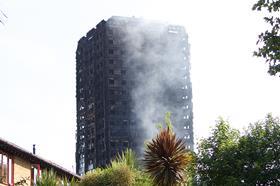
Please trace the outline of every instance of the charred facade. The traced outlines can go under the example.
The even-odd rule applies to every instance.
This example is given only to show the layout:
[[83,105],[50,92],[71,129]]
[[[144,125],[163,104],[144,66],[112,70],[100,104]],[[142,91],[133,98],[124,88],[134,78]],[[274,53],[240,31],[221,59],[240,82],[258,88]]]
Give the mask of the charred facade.
[[193,149],[192,85],[190,79],[189,47],[187,35],[183,27],[155,22],[149,22],[134,18],[112,17],[106,21],[102,21],[85,36],[79,40],[76,55],[76,99],[77,113],[76,170],[78,174],[83,174],[89,170],[107,165],[116,154],[130,147],[140,155],[143,150],[144,140],[151,138],[155,129],[155,123],[159,122],[167,111],[171,112],[174,129],[178,137],[185,138],[187,148]]

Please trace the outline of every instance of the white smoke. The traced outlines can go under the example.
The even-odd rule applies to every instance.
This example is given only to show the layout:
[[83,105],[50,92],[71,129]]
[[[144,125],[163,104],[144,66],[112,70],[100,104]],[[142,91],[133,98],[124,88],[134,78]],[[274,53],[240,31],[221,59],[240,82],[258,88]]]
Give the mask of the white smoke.
[[[189,79],[189,48],[188,39],[183,27],[173,26],[165,23],[153,22],[141,19],[132,18],[128,21],[125,20],[121,31],[123,39],[122,42],[126,52],[124,64],[129,70],[129,76],[133,83],[131,86],[131,98],[133,103],[132,110],[141,126],[147,132],[143,136],[146,140],[153,137],[157,131],[156,127],[156,123],[162,121],[166,112],[171,111],[174,122],[181,121],[187,115],[191,115],[191,110],[187,111],[182,109],[190,104],[191,100],[188,99],[190,91],[186,86]],[[180,133],[184,130],[186,124],[180,124],[174,123],[174,129]]]

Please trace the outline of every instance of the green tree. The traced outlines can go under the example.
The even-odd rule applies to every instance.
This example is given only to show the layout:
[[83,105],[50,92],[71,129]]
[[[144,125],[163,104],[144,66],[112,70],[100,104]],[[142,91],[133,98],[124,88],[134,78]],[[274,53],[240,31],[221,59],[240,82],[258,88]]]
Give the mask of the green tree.
[[280,185],[280,123],[279,118],[273,118],[271,114],[268,114],[264,121],[259,121],[252,125],[250,125],[245,135],[241,137],[239,144],[239,157],[242,161],[241,168],[241,178],[242,182],[246,185]]
[[228,123],[221,119],[218,121],[209,138],[203,139],[200,143],[198,148],[197,165],[198,178],[201,184],[212,185],[280,185],[280,123],[279,118],[273,118],[270,114],[262,121],[256,122],[255,124],[251,124],[245,132],[243,136],[240,137],[238,131],[231,129]]
[[220,118],[219,118],[209,137],[201,140],[198,147],[197,164],[197,169],[199,184],[214,185],[238,185],[238,167],[237,156],[236,152],[238,147],[239,133],[238,131],[231,128],[228,122]]
[[254,55],[258,57],[263,57],[269,64],[269,68],[268,73],[271,75],[275,75],[279,73],[280,73],[280,19],[279,14],[280,4],[280,0],[258,0],[258,2],[257,3],[253,5],[252,9],[258,11],[260,11],[264,9],[269,12],[269,16],[264,17],[264,19],[270,26],[270,28],[264,32],[261,33],[258,37],[258,39],[257,44],[261,46],[254,53]]
[[192,156],[191,155],[186,148],[184,143],[182,139],[176,138],[176,136],[172,130],[172,127],[170,119],[170,113],[167,113],[165,118],[166,128],[161,128],[158,135],[151,141],[147,143],[145,152],[144,157],[144,166],[147,172],[152,179],[155,185],[164,186],[173,186],[181,184],[185,181],[185,177],[186,169],[188,165],[192,160]]

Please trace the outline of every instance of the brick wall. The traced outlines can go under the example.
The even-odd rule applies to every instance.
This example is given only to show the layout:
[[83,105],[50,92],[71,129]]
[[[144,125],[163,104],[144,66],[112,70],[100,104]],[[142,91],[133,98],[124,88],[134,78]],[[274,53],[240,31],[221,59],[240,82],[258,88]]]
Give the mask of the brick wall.
[[27,184],[30,185],[31,173],[31,164],[25,160],[22,159],[18,157],[15,157],[14,162],[14,183],[15,183],[22,180],[27,178]]

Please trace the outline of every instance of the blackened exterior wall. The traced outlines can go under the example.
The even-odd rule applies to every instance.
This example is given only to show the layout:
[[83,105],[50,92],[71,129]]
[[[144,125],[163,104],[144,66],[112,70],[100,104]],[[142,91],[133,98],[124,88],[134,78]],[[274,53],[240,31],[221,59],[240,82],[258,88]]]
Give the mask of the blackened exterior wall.
[[[80,39],[76,53],[76,80],[77,120],[76,165],[76,170],[79,175],[96,167],[105,166],[119,152],[132,147],[139,155],[143,149],[144,140],[151,137],[150,133],[152,122],[158,122],[168,110],[172,113],[176,135],[185,139],[188,148],[193,150],[192,97],[191,81],[189,73],[190,69],[187,36],[183,27],[178,26],[164,25],[157,23],[142,24],[142,20],[134,18],[113,17],[106,21],[102,21],[84,37]],[[149,111],[151,102],[160,103],[160,105],[156,105],[154,110]],[[147,123],[144,119],[148,115],[140,109],[145,110],[152,115]],[[155,74],[163,75],[154,81]],[[146,92],[147,85],[150,80],[151,86]]]

